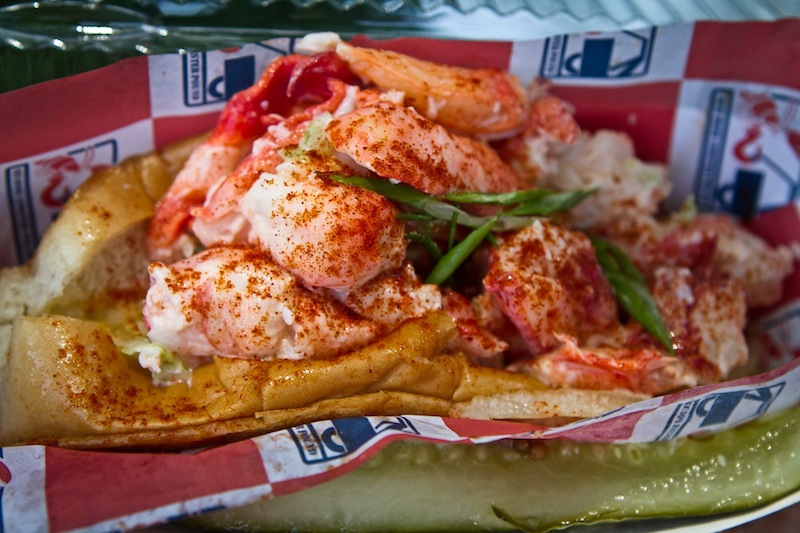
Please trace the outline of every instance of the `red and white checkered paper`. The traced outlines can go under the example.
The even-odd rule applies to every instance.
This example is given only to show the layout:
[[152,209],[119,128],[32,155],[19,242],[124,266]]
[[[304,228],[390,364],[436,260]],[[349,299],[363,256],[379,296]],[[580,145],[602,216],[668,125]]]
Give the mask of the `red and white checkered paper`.
[[[618,32],[555,36],[547,39],[517,43],[445,42],[401,38],[380,45],[445,63],[508,68],[526,82],[540,76],[550,80],[552,92],[571,102],[584,129],[609,128],[629,132],[642,159],[668,163],[675,191],[673,205],[692,193],[703,209],[756,214],[749,226],[773,244],[794,244],[800,234],[797,206],[800,179],[800,19],[763,23],[702,22]],[[306,488],[338,476],[358,466],[392,440],[409,439],[466,444],[509,438],[566,438],[604,442],[647,442],[730,428],[768,413],[800,404],[800,304],[800,272],[788,280],[783,302],[759,318],[759,329],[771,355],[763,374],[643,401],[606,414],[554,429],[517,423],[414,416],[372,417],[317,422],[212,449],[180,454],[89,452],[36,446],[0,447],[0,531],[98,531],[134,529],[213,509],[236,506]],[[209,129],[227,97],[252,79],[276,57],[293,51],[296,40],[287,38],[216,52],[134,58],[95,71],[0,95],[0,110],[6,134],[0,146],[0,165],[6,209],[0,215],[0,230],[4,243],[0,265],[8,266],[26,261],[67,196],[94,170]],[[373,44],[368,38],[356,38],[361,45]]]

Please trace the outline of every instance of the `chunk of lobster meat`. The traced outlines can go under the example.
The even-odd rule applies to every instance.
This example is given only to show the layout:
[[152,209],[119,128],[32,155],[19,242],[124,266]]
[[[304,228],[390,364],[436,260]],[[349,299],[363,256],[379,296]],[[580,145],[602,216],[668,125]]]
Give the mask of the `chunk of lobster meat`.
[[611,288],[597,262],[592,244],[584,234],[538,219],[531,225],[504,238],[493,252],[488,273],[484,279],[484,288],[490,293],[526,341],[532,354],[547,352],[558,344],[557,334],[576,336],[581,339],[584,335],[618,325],[617,305]]
[[695,386],[697,382],[696,376],[685,368],[679,360],[653,347],[628,348],[606,347],[588,347],[579,345],[576,338],[568,335],[557,335],[558,343],[554,349],[533,359],[526,359],[513,364],[508,369],[533,375],[552,387],[561,387],[595,390],[623,390],[650,395],[655,395],[686,386]]
[[509,347],[508,343],[495,335],[487,328],[481,324],[478,314],[471,304],[470,300],[463,295],[452,290],[445,290],[443,296],[443,308],[454,318],[458,332],[456,339],[451,343],[453,347],[464,352],[470,360],[482,365],[500,367],[503,362],[502,355]]
[[741,284],[744,290],[748,307],[770,306],[778,302],[783,292],[783,281],[793,272],[796,255],[788,246],[771,246],[764,240],[746,229],[731,217],[723,214],[713,215],[698,215],[689,226],[691,232],[709,232],[716,236],[716,247],[714,255],[714,265],[731,276]]
[[409,107],[382,100],[374,105],[363,107],[333,119],[326,128],[327,137],[335,149],[381,177],[397,180],[432,195],[439,195],[453,191],[509,192],[527,187],[526,183],[485,143],[449,132],[446,128],[431,121]]
[[289,160],[277,166],[275,174],[263,173],[242,200],[241,209],[251,228],[248,239],[251,244],[269,253],[276,263],[299,279],[305,287],[345,290],[368,281],[385,271],[397,268],[403,263],[406,246],[403,223],[397,220],[395,207],[385,197],[363,188],[345,185],[316,175],[317,166],[298,160]]
[[504,312],[497,297],[490,292],[486,291],[479,294],[471,299],[470,304],[481,328],[488,331],[496,337],[502,339],[507,345],[503,358],[507,364],[530,356],[530,351],[527,343],[514,324]]
[[712,277],[697,277],[688,268],[674,267],[660,267],[655,270],[651,290],[667,327],[671,334],[676,355],[698,378],[701,383],[716,382],[728,375],[732,369],[746,362],[748,355],[748,347],[743,331],[746,324],[746,310],[745,291],[737,281],[723,274]]
[[250,227],[249,221],[241,213],[240,202],[246,193],[263,173],[272,171],[285,160],[278,150],[268,147],[250,155],[235,169],[209,190],[204,205],[190,210],[192,232],[204,247],[247,243]]
[[422,316],[432,311],[444,310],[453,317],[459,334],[450,345],[454,348],[461,350],[476,362],[497,366],[502,360],[501,353],[509,346],[480,324],[479,320],[468,299],[462,295],[451,290],[443,290],[437,285],[423,283],[415,272],[412,264],[407,262],[401,268],[385,272],[370,281],[345,292],[333,293],[346,307],[361,316],[378,322],[391,328],[398,326],[402,321],[412,317]]
[[558,168],[558,158],[565,146],[573,143],[579,138],[581,131],[571,110],[564,101],[552,95],[547,94],[543,87],[534,84],[530,89],[533,93],[530,113],[525,130],[519,134],[494,144],[495,148],[501,156],[519,175],[524,177],[531,184],[536,184],[542,176],[556,172]]
[[390,327],[395,327],[408,318],[421,316],[430,312],[442,310],[442,293],[437,285],[423,283],[416,274],[411,263],[405,263],[398,268],[385,271],[369,281],[345,291],[332,293],[346,307],[361,316]]
[[558,190],[597,189],[595,193],[569,212],[573,226],[585,230],[603,226],[621,219],[627,219],[642,215],[651,216],[657,213],[660,205],[671,190],[664,165],[645,163],[635,157],[632,140],[624,133],[601,130],[593,133],[584,132],[570,145],[566,146],[558,158],[555,172],[542,176],[536,186]]
[[611,241],[623,251],[646,277],[652,278],[652,272],[660,266],[685,267],[698,274],[712,271],[714,267],[714,257],[718,239],[713,232],[701,228],[691,229],[691,222],[679,219],[684,216],[677,214],[669,219],[659,219],[646,215],[639,215],[613,221],[595,229],[594,233]]
[[454,318],[459,334],[452,343],[453,347],[461,350],[471,358],[484,364],[502,361],[498,356],[508,347],[507,343],[494,335],[479,323],[478,318],[468,299],[459,293],[451,290],[442,290],[436,285],[423,283],[416,274],[411,263],[405,263],[401,268],[385,272],[370,281],[338,295],[339,300],[347,307],[359,315],[393,328],[408,318],[424,315],[432,311],[444,310]]
[[644,272],[651,272],[660,265],[690,268],[698,276],[712,277],[722,273],[732,277],[743,287],[748,308],[773,305],[778,302],[783,292],[783,281],[793,272],[796,253],[788,246],[770,246],[765,240],[749,231],[728,214],[700,214],[689,219],[678,217],[661,221],[647,216],[616,221],[597,229],[602,234],[620,246]]
[[477,69],[437,64],[392,51],[359,47],[340,42],[336,47],[336,52],[348,65],[350,70],[368,82],[384,90],[395,89],[405,93],[405,103],[419,111],[422,115],[456,132],[487,139],[505,137],[518,133],[524,127],[528,112],[528,103],[524,89],[516,77],[501,70],[485,68]]
[[571,144],[579,137],[581,130],[573,114],[572,110],[564,100],[549,94],[541,94],[541,88],[535,88],[531,90],[540,93],[532,99],[529,124],[525,132],[543,132],[549,136],[565,144]]
[[210,138],[194,150],[166,193],[159,201],[149,226],[146,243],[149,257],[155,260],[168,261],[188,256],[193,252],[192,248],[184,250],[182,237],[191,220],[191,209],[203,204],[208,190],[217,180],[231,172],[243,159],[252,146],[248,143],[231,146],[217,143]]
[[177,255],[173,247],[186,229],[192,217],[191,210],[202,205],[210,188],[231,172],[250,151],[253,141],[262,135],[268,126],[277,122],[276,116],[285,117],[307,106],[330,98],[329,79],[333,78],[355,83],[357,81],[340,59],[332,51],[314,56],[288,55],[273,62],[254,85],[233,95],[223,109],[216,125],[208,139],[198,146],[159,203],[148,230],[147,244],[152,257],[166,259]]
[[202,244],[206,247],[246,242],[250,227],[240,208],[241,199],[263,173],[274,173],[277,166],[284,161],[281,149],[297,145],[311,122],[326,114],[340,114],[351,111],[355,107],[358,91],[357,87],[346,84],[340,80],[333,79],[328,82],[331,95],[326,101],[310,106],[270,126],[264,134],[254,142],[252,152],[234,171],[230,173],[209,190],[203,206],[190,210],[193,217],[192,230]]
[[150,340],[171,350],[192,367],[215,356],[255,359],[285,358],[289,359],[324,358],[363,346],[382,332],[381,326],[371,321],[359,318],[338,303],[315,294],[299,286],[294,278],[258,251],[240,247],[221,247],[210,249],[171,265],[156,262],[150,266],[151,286],[147,294],[143,311]]
[[547,353],[518,361],[509,368],[532,374],[551,386],[607,390],[621,389],[653,395],[665,393],[679,388],[717,382],[729,375],[732,369],[747,361],[748,351],[743,331],[745,320],[744,294],[738,283],[728,278],[697,279],[688,268],[662,267],[656,270],[651,290],[671,337],[675,353],[670,354],[644,331],[642,327],[633,322],[588,336],[582,342],[570,335],[557,335],[558,343]]

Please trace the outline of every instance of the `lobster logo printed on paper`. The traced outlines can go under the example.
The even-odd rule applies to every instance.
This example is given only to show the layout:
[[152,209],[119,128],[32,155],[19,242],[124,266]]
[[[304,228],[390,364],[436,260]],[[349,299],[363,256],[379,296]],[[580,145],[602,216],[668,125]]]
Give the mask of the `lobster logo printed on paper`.
[[73,150],[13,165],[6,168],[5,177],[15,246],[19,262],[25,262],[32,256],[38,244],[41,234],[56,216],[72,192],[91,174],[105,167],[118,163],[117,146],[116,140],[107,140]]
[[357,450],[377,436],[388,431],[417,435],[421,434],[407,417],[392,417],[352,418],[312,423],[290,429],[289,432],[296,445],[303,463],[309,464],[332,461],[347,455]]
[[561,35],[545,39],[545,47],[540,75],[546,78],[634,78],[646,76],[650,69],[650,62],[656,34],[655,27],[641,30],[603,33],[590,33],[583,35]]
[[767,92],[748,88],[717,87],[711,90],[707,105],[706,122],[695,182],[695,197],[701,209],[729,211],[743,218],[751,217],[760,211],[783,205],[800,198],[800,94]]
[[3,495],[6,486],[10,483],[12,476],[11,470],[9,468],[2,460],[2,450],[0,450],[0,531],[4,531],[3,522],[3,511],[2,507],[3,499]]
[[740,390],[722,391],[676,404],[672,413],[663,430],[656,440],[670,440],[685,434],[689,434],[705,430],[712,430],[738,422],[744,422],[755,418],[764,414],[784,389],[786,382],[780,382],[771,385]]
[[12,476],[11,472],[7,465],[0,460],[0,494],[2,493],[2,489],[7,485],[8,485],[11,480]]

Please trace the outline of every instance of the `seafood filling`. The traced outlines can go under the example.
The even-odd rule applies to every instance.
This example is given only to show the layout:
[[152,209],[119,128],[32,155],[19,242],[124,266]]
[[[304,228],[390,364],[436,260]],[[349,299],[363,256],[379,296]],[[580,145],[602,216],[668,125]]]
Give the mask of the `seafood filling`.
[[472,363],[536,376],[545,386],[628,391],[646,396],[724,379],[749,356],[743,331],[750,311],[779,301],[783,281],[793,269],[794,254],[787,248],[769,246],[728,215],[661,214],[661,205],[671,190],[663,165],[637,160],[631,140],[621,132],[581,130],[569,106],[536,81],[527,88],[508,72],[433,64],[394,52],[327,40],[315,55],[291,55],[274,62],[255,86],[231,98],[211,136],[197,147],[158,206],[148,231],[151,286],[143,309],[149,340],[170,350],[191,367],[222,357],[268,360],[330,358],[357,349],[386,335],[408,319],[442,311],[452,316],[459,334],[446,349],[466,354]]

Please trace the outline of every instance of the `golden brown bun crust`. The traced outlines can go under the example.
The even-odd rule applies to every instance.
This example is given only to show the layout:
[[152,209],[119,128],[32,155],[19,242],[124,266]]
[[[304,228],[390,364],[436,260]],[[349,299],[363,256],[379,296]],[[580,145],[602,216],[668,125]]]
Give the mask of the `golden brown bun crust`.
[[[153,387],[149,373],[116,347],[103,324],[63,316],[19,317],[12,329],[8,362],[0,398],[0,430],[3,445],[24,442],[36,442],[75,447],[181,447],[251,435],[314,420],[354,415],[411,413],[446,415],[453,397],[469,366],[465,356],[440,354],[455,330],[451,318],[443,313],[433,313],[425,317],[407,322],[384,339],[359,351],[329,360],[308,362],[315,367],[292,370],[292,362],[273,363],[222,358],[194,370],[190,386],[179,384],[166,387]],[[344,376],[354,376],[346,390],[336,390]],[[281,407],[275,408],[275,390],[280,392]],[[301,383],[297,378],[300,370],[304,375]]]

